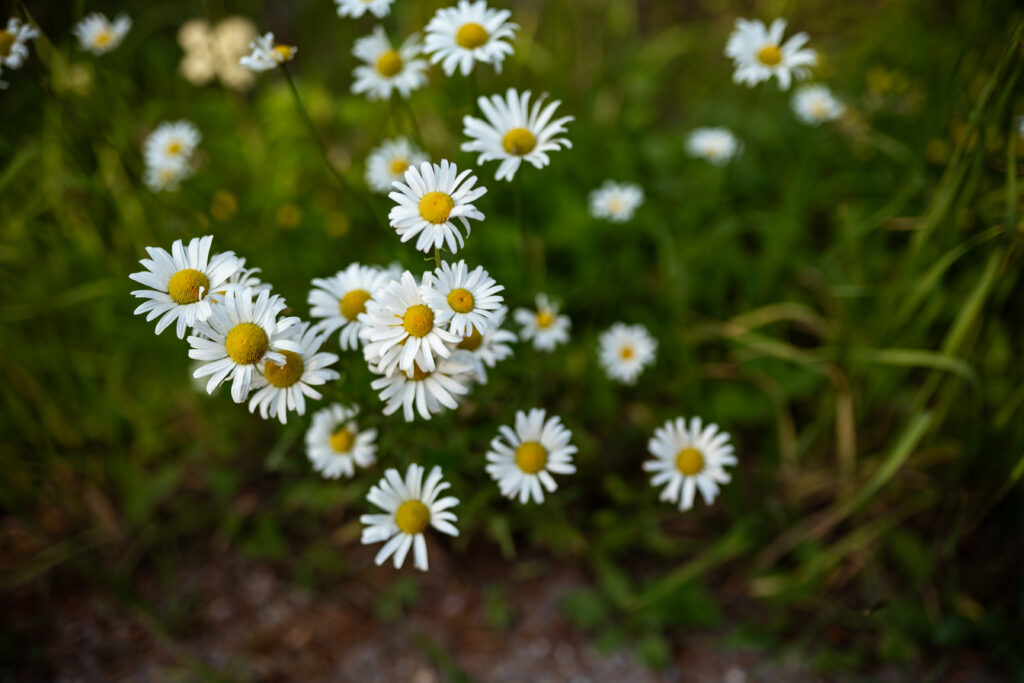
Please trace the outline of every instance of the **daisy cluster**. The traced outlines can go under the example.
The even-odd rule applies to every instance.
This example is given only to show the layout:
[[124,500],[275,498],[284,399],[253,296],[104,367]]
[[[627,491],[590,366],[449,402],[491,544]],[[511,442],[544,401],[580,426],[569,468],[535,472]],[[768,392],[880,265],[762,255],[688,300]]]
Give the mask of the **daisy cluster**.
[[190,121],[182,120],[174,122],[163,122],[149,135],[143,146],[143,154],[146,166],[145,182],[153,192],[176,189],[181,181],[192,174],[193,155],[201,139],[201,134]]

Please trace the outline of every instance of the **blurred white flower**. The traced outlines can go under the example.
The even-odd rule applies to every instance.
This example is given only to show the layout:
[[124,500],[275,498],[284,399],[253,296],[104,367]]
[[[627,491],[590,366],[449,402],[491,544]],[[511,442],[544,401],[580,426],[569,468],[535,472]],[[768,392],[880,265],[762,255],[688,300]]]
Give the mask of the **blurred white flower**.
[[399,49],[395,50],[382,27],[378,25],[371,34],[355,41],[352,53],[365,64],[356,67],[353,72],[354,81],[350,90],[355,94],[365,94],[369,100],[388,99],[395,90],[405,99],[414,90],[426,85],[427,79],[425,72],[428,66],[426,60],[416,58],[423,52],[417,35],[409,36]]
[[313,287],[308,296],[311,317],[320,319],[320,325],[329,333],[339,329],[339,343],[342,350],[358,349],[360,345],[360,335],[363,325],[359,320],[360,316],[366,309],[366,304],[396,276],[377,267],[353,263],[329,278],[317,278],[312,281]]
[[105,15],[94,11],[75,25],[71,31],[78,37],[81,48],[89,51],[96,55],[101,55],[116,49],[122,42],[132,25],[132,21],[126,14],[119,14],[112,23]]
[[737,18],[734,30],[729,36],[724,54],[733,59],[735,69],[733,80],[751,87],[774,76],[778,79],[779,88],[788,90],[793,79],[803,79],[809,75],[811,66],[817,64],[817,55],[814,50],[802,48],[810,37],[804,32],[796,34],[783,43],[782,39],[786,26],[786,21],[780,18],[776,19],[768,29],[762,21]]
[[644,194],[639,185],[628,183],[618,183],[612,180],[606,180],[601,187],[591,192],[589,196],[589,206],[591,215],[596,218],[609,220],[613,222],[624,222],[630,220],[639,206],[643,204]]
[[394,0],[335,0],[337,7],[337,13],[339,17],[348,17],[357,18],[362,16],[368,11],[378,18],[383,18],[389,14],[391,5]]
[[366,165],[366,181],[369,188],[375,192],[386,193],[390,191],[394,182],[402,180],[407,169],[411,166],[428,161],[428,157],[419,149],[404,137],[385,141],[371,151],[367,158]]
[[[39,37],[39,31],[31,25],[23,22],[16,18],[10,18],[4,30],[0,30],[0,71],[4,67],[13,70],[21,67],[28,55],[27,41]],[[8,84],[0,79],[0,89],[6,89]]]
[[690,156],[704,159],[715,165],[724,165],[743,150],[743,143],[739,140],[726,128],[697,128],[690,133],[686,142],[686,148]]
[[376,462],[376,429],[360,430],[354,418],[358,415],[359,409],[357,405],[345,406],[333,404],[313,413],[311,425],[305,435],[307,455],[315,470],[321,473],[324,478],[333,479],[339,478],[343,474],[349,478],[354,477],[356,466],[364,468],[371,466]]
[[545,294],[539,293],[536,297],[536,310],[520,308],[514,312],[514,320],[522,326],[519,337],[525,341],[532,340],[533,349],[549,352],[553,350],[557,345],[568,341],[571,322],[568,316],[559,314],[559,305],[549,300]]
[[654,362],[658,343],[642,325],[628,325],[618,322],[599,336],[599,360],[609,378],[628,384],[633,384],[643,369]]
[[648,445],[649,451],[656,459],[643,462],[643,470],[654,473],[650,485],[657,487],[666,485],[660,496],[661,500],[679,504],[680,511],[692,508],[696,489],[700,491],[707,505],[712,504],[719,491],[719,485],[730,482],[730,476],[724,466],[738,464],[728,433],[719,430],[717,425],[711,424],[704,427],[699,417],[692,418],[688,426],[684,418],[680,417],[675,420],[670,420],[656,430]]
[[173,191],[177,189],[181,181],[188,177],[192,174],[192,169],[188,164],[180,161],[156,165],[147,165],[143,179],[145,184],[154,192],[167,191]]
[[178,42],[184,52],[179,68],[183,76],[194,85],[205,85],[216,77],[224,86],[237,90],[244,90],[251,86],[254,80],[252,71],[242,66],[239,60],[249,52],[249,44],[257,36],[257,27],[250,19],[238,16],[229,16],[213,27],[204,20],[194,19],[185,23],[178,32]]
[[301,416],[305,414],[305,397],[317,400],[323,397],[314,387],[339,378],[339,373],[328,367],[339,360],[336,354],[318,351],[326,336],[322,328],[305,322],[291,326],[286,335],[302,347],[302,352],[281,350],[286,360],[282,365],[265,359],[259,367],[260,372],[254,376],[252,387],[254,392],[249,401],[249,412],[254,413],[257,406],[263,419],[277,417],[283,425],[287,422],[287,412],[292,411]]
[[503,496],[512,499],[518,498],[521,505],[533,501],[543,503],[545,488],[549,493],[558,489],[552,474],[571,474],[577,471],[571,456],[578,451],[570,442],[572,433],[562,425],[559,417],[553,416],[545,420],[545,410],[536,408],[528,412],[516,411],[514,430],[504,425],[499,427],[501,436],[493,438],[486,456],[488,463],[485,469],[492,479],[496,481]]
[[201,135],[197,128],[186,119],[174,122],[162,122],[149,136],[142,147],[147,165],[158,166],[177,163],[187,163],[201,139]]
[[464,238],[453,220],[458,219],[468,235],[470,231],[468,219],[483,220],[485,216],[472,204],[487,192],[486,187],[475,187],[477,179],[468,169],[459,174],[457,166],[447,160],[442,160],[440,165],[427,162],[408,168],[402,182],[396,182],[388,196],[398,204],[389,211],[389,220],[404,243],[417,236],[416,249],[426,252],[446,246],[453,255],[464,245]]
[[518,25],[507,21],[511,14],[508,10],[497,10],[488,8],[485,0],[471,3],[466,0],[460,0],[457,6],[439,9],[426,27],[425,51],[431,55],[431,63],[441,63],[446,75],[452,76],[458,67],[463,75],[469,75],[476,62],[490,63],[497,73],[501,73],[502,61],[514,51],[510,43],[504,41],[513,39]]
[[797,89],[792,98],[792,107],[797,117],[802,121],[811,125],[818,125],[823,122],[837,119],[843,112],[844,107],[833,95],[827,86],[820,84],[802,86]]
[[297,51],[298,47],[281,44],[275,44],[273,32],[269,32],[249,42],[250,53],[241,57],[238,61],[240,65],[252,71],[260,72],[271,70],[284,63],[293,60]]

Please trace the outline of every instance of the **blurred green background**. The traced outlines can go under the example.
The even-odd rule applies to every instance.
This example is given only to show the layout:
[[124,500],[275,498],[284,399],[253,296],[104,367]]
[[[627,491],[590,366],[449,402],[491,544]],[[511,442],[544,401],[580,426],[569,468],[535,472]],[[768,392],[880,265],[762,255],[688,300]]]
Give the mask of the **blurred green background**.
[[[403,105],[351,96],[352,43],[376,22],[338,18],[329,0],[280,3],[210,1],[4,4],[7,16],[30,16],[43,32],[20,71],[4,71],[0,141],[0,393],[0,588],[6,596],[44,594],[59,580],[110,590],[155,567],[162,576],[210,541],[273,563],[291,580],[320,592],[368,568],[353,558],[366,491],[387,465],[440,464],[461,500],[459,539],[430,539],[431,551],[469,562],[475,554],[580,567],[593,582],[564,603],[570,618],[601,642],[637,646],[652,666],[663,664],[672,639],[688,629],[732,623],[736,638],[765,648],[796,647],[823,670],[855,670],[878,664],[936,667],[963,648],[978,650],[1004,672],[1023,677],[1024,592],[1020,588],[1024,414],[1021,158],[1016,116],[1024,113],[1020,8],[1009,1],[790,2],[535,0],[501,2],[521,28],[501,75],[482,64],[469,79],[430,69],[430,84],[409,99],[419,130]],[[561,99],[574,148],[554,153],[549,168],[520,170],[530,245],[546,259],[543,274],[519,260],[513,186],[494,181],[494,162],[475,171],[490,192],[477,204],[486,215],[458,255],[491,271],[512,307],[530,305],[537,290],[561,299],[573,322],[572,341],[548,357],[522,344],[458,410],[425,423],[384,417],[359,354],[344,354],[328,399],[361,404],[363,425],[380,429],[379,465],[350,481],[323,481],[307,464],[301,439],[309,417],[282,426],[251,415],[222,391],[210,398],[192,385],[186,343],[132,316],[131,281],[145,248],[212,232],[215,250],[234,249],[305,317],[310,279],[332,274],[350,263],[399,263],[418,272],[430,264],[384,226],[390,200],[366,193],[381,223],[374,225],[326,171],[279,72],[262,73],[247,93],[191,84],[179,75],[178,28],[189,19],[243,15],[300,50],[289,68],[334,163],[360,193],[365,155],[387,136],[414,135],[431,157],[474,167],[475,156],[459,151],[463,115],[476,112],[471,97],[517,87]],[[735,17],[787,18],[822,56],[814,75],[849,106],[842,121],[814,129],[798,122],[774,82],[751,89],[735,85],[722,50]],[[658,500],[640,468],[650,433],[667,418],[698,414],[732,432],[741,462],[716,505],[682,513]],[[483,470],[483,455],[498,426],[534,404],[560,415],[574,434],[579,468],[544,505],[524,508],[502,499]],[[198,172],[175,193],[152,194],[143,184],[142,140],[161,120],[191,119],[203,134]],[[658,362],[631,388],[607,381],[596,361],[596,335],[617,320],[646,325],[660,342]],[[89,11],[128,12],[136,22],[121,48],[97,58],[72,43],[72,23]],[[633,221],[616,226],[588,216],[586,195],[608,178],[641,184],[647,200]],[[682,141],[694,126],[731,127],[746,144],[743,155],[722,169],[685,156]],[[442,2],[397,2],[383,24],[396,41],[422,28]],[[0,639],[7,656],[26,656],[17,624],[3,624]]]

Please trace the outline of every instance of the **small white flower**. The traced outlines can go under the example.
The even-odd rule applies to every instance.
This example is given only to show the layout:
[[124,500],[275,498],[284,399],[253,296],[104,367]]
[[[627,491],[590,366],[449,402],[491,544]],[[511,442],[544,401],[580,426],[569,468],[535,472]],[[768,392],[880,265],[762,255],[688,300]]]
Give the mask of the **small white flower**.
[[499,95],[478,98],[478,105],[486,117],[487,121],[468,116],[463,118],[464,134],[473,139],[460,145],[463,151],[478,152],[477,165],[492,160],[501,160],[496,173],[496,180],[512,180],[523,161],[529,162],[536,168],[542,168],[550,163],[548,152],[571,147],[571,142],[566,137],[555,137],[566,132],[565,123],[574,119],[571,115],[552,120],[552,116],[561,102],[555,100],[543,108],[544,96],[539,97],[530,109],[530,90],[519,94],[514,88],[509,88],[504,99]]
[[401,181],[404,177],[406,170],[411,166],[420,164],[428,160],[427,156],[403,136],[395,139],[386,141],[371,151],[367,158],[366,165],[366,181],[369,188],[375,192],[386,193],[390,191],[394,182]]
[[333,404],[314,413],[312,417],[312,423],[305,436],[307,454],[315,470],[321,473],[324,478],[331,479],[339,478],[343,474],[349,478],[354,477],[356,466],[364,468],[371,466],[376,462],[376,446],[377,429],[360,430],[354,418],[359,414],[359,408],[355,405],[347,407],[337,404]]
[[742,151],[743,143],[734,136],[727,128],[696,128],[689,135],[686,142],[686,149],[690,156],[704,159],[715,165],[721,166],[727,163]]
[[779,87],[785,91],[789,88],[792,80],[806,78],[810,72],[809,68],[817,63],[816,51],[802,48],[808,40],[808,35],[802,32],[793,36],[783,44],[782,40],[787,21],[777,18],[768,29],[762,21],[737,18],[734,31],[730,34],[724,53],[734,61],[734,69],[733,82],[746,84],[751,87],[774,76],[778,79]]
[[232,275],[228,279],[223,286],[217,289],[211,299],[215,304],[218,300],[218,295],[223,296],[228,289],[242,290],[246,288],[250,288],[256,296],[263,291],[271,292],[272,288],[271,283],[262,283],[257,273],[261,272],[261,268],[245,268],[246,259],[242,257],[238,257],[238,270]]
[[416,362],[410,375],[400,372],[392,375],[378,378],[371,383],[371,387],[379,392],[379,396],[386,404],[383,411],[384,415],[391,415],[401,407],[405,421],[410,422],[414,420],[416,411],[424,420],[430,420],[432,415],[441,413],[446,409],[454,409],[458,407],[458,397],[468,394],[471,380],[471,367],[454,359],[440,359],[437,363],[434,371],[423,371]]
[[475,326],[471,334],[463,337],[452,356],[453,360],[470,365],[475,381],[485,385],[488,380],[486,369],[495,367],[498,362],[513,355],[513,350],[508,344],[517,341],[516,334],[501,327],[508,313],[508,307],[502,306],[493,314],[492,328],[482,334]]
[[435,466],[423,482],[424,467],[412,464],[408,469],[404,480],[396,469],[388,469],[383,477],[368,493],[367,500],[386,512],[382,514],[367,514],[360,517],[361,523],[365,524],[361,540],[364,545],[387,541],[375,557],[376,564],[381,565],[391,556],[396,569],[401,567],[410,549],[414,548],[414,566],[423,571],[428,571],[427,547],[423,533],[429,526],[444,534],[458,537],[458,530],[453,524],[458,520],[451,509],[459,503],[457,498],[450,496],[438,499],[439,494],[450,487],[449,483],[442,480],[441,468]]
[[379,19],[388,15],[393,0],[335,0],[337,7],[337,13],[339,17],[347,17],[358,18],[369,12]]
[[180,239],[172,244],[171,254],[162,248],[146,247],[150,258],[139,261],[147,270],[129,275],[131,279],[150,289],[131,291],[132,296],[148,300],[135,309],[134,314],[148,313],[147,322],[160,317],[155,329],[158,335],[172,323],[177,322],[176,329],[178,338],[183,338],[187,329],[212,316],[211,293],[218,291],[244,264],[231,251],[209,256],[213,235],[208,235],[201,238],[193,238],[186,247]]
[[232,380],[232,398],[237,403],[245,402],[259,366],[265,359],[283,366],[288,361],[282,351],[291,351],[300,355],[304,350],[302,345],[289,338],[285,333],[299,319],[294,317],[278,319],[278,315],[286,306],[285,301],[278,296],[262,290],[255,298],[252,289],[237,291],[229,288],[224,296],[224,301],[212,307],[212,315],[205,321],[196,323],[194,335],[187,337],[191,347],[189,357],[203,362],[203,366],[194,372],[195,377],[210,376],[206,390],[211,393],[230,376]]
[[413,91],[427,84],[426,70],[429,66],[425,60],[416,58],[422,53],[422,47],[416,34],[409,37],[398,50],[394,49],[382,26],[377,26],[371,35],[358,39],[353,46],[353,54],[365,63],[355,68],[353,72],[354,81],[350,90],[355,94],[365,94],[369,100],[387,99],[396,90],[404,99]]
[[628,384],[633,384],[644,368],[654,362],[657,348],[657,342],[642,325],[628,325],[618,322],[599,336],[599,360],[609,378]]
[[489,63],[500,74],[503,60],[514,51],[510,43],[504,41],[513,39],[518,25],[507,21],[511,14],[508,10],[497,10],[488,8],[485,0],[471,3],[466,0],[460,0],[458,6],[439,9],[426,27],[426,52],[431,55],[431,63],[441,63],[445,74],[451,77],[458,66],[463,75],[469,75],[476,62]]
[[[38,30],[30,24],[24,23],[16,18],[10,18],[4,30],[0,30],[0,71],[4,67],[14,70],[20,68],[29,54],[27,44],[29,40],[37,38],[39,34]],[[9,85],[0,79],[0,89],[4,89]]]
[[613,222],[625,222],[632,218],[636,210],[643,202],[644,196],[643,191],[637,184],[619,183],[607,179],[601,187],[591,192],[589,196],[589,205],[591,215],[596,218],[609,220]]
[[654,472],[650,484],[655,487],[666,485],[660,496],[661,500],[679,504],[679,510],[689,510],[693,505],[695,491],[699,489],[707,505],[712,504],[719,491],[719,485],[730,482],[730,476],[724,466],[738,464],[728,435],[713,424],[703,427],[700,417],[693,417],[688,426],[685,419],[681,417],[674,420],[670,420],[656,430],[648,445],[648,449],[655,459],[643,462],[643,471]]
[[832,94],[827,86],[820,84],[802,86],[797,89],[792,99],[792,106],[795,113],[800,120],[811,125],[818,125],[823,122],[837,119],[842,114],[844,107]]
[[104,14],[93,12],[87,16],[73,27],[73,33],[78,37],[81,48],[89,51],[96,55],[101,55],[117,48],[122,42],[132,25],[132,21],[127,15],[119,14],[112,23]]
[[363,325],[359,320],[360,316],[366,309],[366,304],[373,299],[373,295],[382,289],[394,278],[392,274],[374,266],[367,266],[357,263],[353,263],[330,278],[317,278],[312,281],[313,287],[308,296],[311,317],[320,319],[320,325],[329,333],[339,329],[339,343],[342,350],[357,349],[360,345],[360,335]]
[[281,350],[286,360],[282,365],[265,359],[259,367],[260,372],[254,376],[252,386],[254,392],[249,401],[249,410],[252,414],[259,407],[261,417],[267,419],[276,416],[282,424],[287,423],[287,411],[293,411],[301,416],[305,414],[305,397],[317,400],[323,397],[314,387],[339,378],[339,373],[327,367],[338,361],[338,356],[332,353],[318,352],[326,336],[321,327],[311,327],[305,322],[291,326],[286,336],[303,347],[301,352]]
[[438,324],[447,324],[450,332],[463,337],[471,334],[473,330],[488,331],[492,326],[495,313],[502,305],[503,297],[499,294],[505,287],[496,283],[480,265],[470,272],[464,259],[453,265],[446,262],[425,277],[423,296],[428,305],[439,313]]
[[577,470],[572,461],[572,455],[577,452],[577,447],[569,443],[572,435],[570,431],[562,425],[559,417],[553,416],[545,421],[545,410],[536,408],[526,413],[518,410],[515,417],[515,430],[503,425],[498,428],[502,436],[494,438],[486,455],[487,462],[486,471],[497,482],[502,495],[511,499],[518,498],[522,505],[532,500],[540,504],[544,499],[544,488],[550,493],[556,490],[557,486],[551,474],[572,474]]
[[144,182],[153,192],[170,191],[176,190],[182,181],[192,174],[192,167],[183,161],[175,161],[173,162],[166,162],[159,165],[147,165],[145,171]]
[[387,195],[398,204],[389,211],[389,220],[404,243],[417,236],[416,249],[428,253],[433,249],[438,249],[446,245],[449,251],[454,254],[464,245],[464,238],[453,220],[458,219],[468,235],[470,231],[468,219],[483,220],[485,216],[472,204],[487,192],[486,187],[475,187],[477,179],[468,169],[459,174],[456,165],[444,159],[440,165],[425,162],[418,166],[412,166],[406,171],[403,181],[394,183],[395,190]]
[[297,51],[298,47],[274,43],[274,35],[271,31],[262,36],[257,38],[249,43],[250,53],[241,57],[238,63],[243,67],[258,72],[271,70],[284,63],[293,60]]
[[568,316],[558,314],[559,306],[555,303],[550,301],[545,294],[539,293],[536,297],[536,310],[521,308],[515,310],[514,317],[515,321],[523,327],[520,333],[520,338],[525,341],[532,340],[533,349],[549,352],[553,350],[557,345],[568,341],[571,322]]
[[204,85],[216,78],[225,86],[237,90],[244,90],[251,86],[254,80],[253,72],[240,64],[240,59],[248,53],[250,43],[257,35],[256,25],[247,18],[239,16],[228,16],[213,27],[204,20],[194,19],[187,22],[179,29],[177,39],[184,53],[179,68],[183,76],[194,85]]
[[142,147],[147,165],[158,167],[177,164],[187,164],[190,158],[201,139],[201,135],[197,128],[186,119],[174,122],[162,122],[149,136]]

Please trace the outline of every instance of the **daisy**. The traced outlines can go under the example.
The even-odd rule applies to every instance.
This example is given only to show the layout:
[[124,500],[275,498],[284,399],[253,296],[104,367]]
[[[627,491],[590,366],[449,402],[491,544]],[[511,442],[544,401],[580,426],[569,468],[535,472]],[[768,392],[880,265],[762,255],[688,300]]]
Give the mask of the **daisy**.
[[589,196],[590,214],[596,218],[609,220],[613,222],[625,222],[632,218],[636,210],[643,202],[644,196],[643,191],[637,184],[624,183],[620,184],[607,179],[601,187],[591,192]]
[[191,347],[188,356],[205,363],[193,373],[195,377],[210,376],[206,390],[211,393],[230,376],[232,380],[232,398],[237,403],[245,402],[258,369],[265,360],[284,366],[288,360],[283,351],[302,354],[306,351],[301,344],[289,338],[286,331],[299,320],[294,317],[278,319],[278,315],[287,305],[282,298],[264,291],[256,295],[250,288],[241,291],[227,290],[223,302],[212,308],[213,314],[205,321],[196,323],[194,335],[187,337]]
[[122,42],[132,25],[132,20],[124,14],[119,14],[112,23],[105,15],[94,11],[75,25],[72,30],[79,40],[81,49],[87,50],[96,55],[101,55],[117,48]]
[[795,113],[800,120],[811,125],[818,125],[823,122],[837,119],[842,114],[844,107],[832,94],[827,86],[820,84],[801,86],[795,93],[792,99],[792,106]]
[[[27,41],[39,37],[39,31],[31,25],[23,22],[16,18],[11,18],[7,23],[6,28],[0,31],[0,68],[17,69],[21,67],[28,55]],[[8,84],[0,80],[0,89],[5,89]]]
[[227,280],[222,288],[216,290],[212,300],[215,304],[218,300],[218,295],[224,295],[228,289],[242,290],[246,288],[251,288],[256,296],[263,291],[271,292],[272,288],[271,283],[263,283],[257,274],[262,270],[256,267],[252,268],[245,268],[246,259],[243,257],[238,257],[238,270],[232,275]]
[[654,362],[658,343],[642,325],[628,325],[618,322],[599,336],[599,360],[609,378],[628,384],[633,384],[644,368]]
[[339,330],[339,343],[342,350],[357,349],[360,344],[359,336],[363,326],[359,319],[361,314],[365,312],[367,302],[371,301],[374,294],[382,289],[395,277],[390,273],[374,266],[365,266],[358,263],[351,263],[347,268],[328,278],[317,278],[312,281],[313,287],[308,296],[311,317],[320,319],[320,323],[328,333]]
[[468,219],[483,220],[485,216],[472,204],[487,192],[486,187],[475,187],[477,179],[468,169],[459,174],[455,164],[443,159],[440,165],[424,162],[418,166],[412,166],[406,171],[402,182],[395,182],[393,191],[387,196],[398,203],[389,211],[389,220],[404,243],[419,234],[415,248],[428,254],[431,249],[438,249],[446,244],[452,254],[465,244],[463,236],[453,221],[458,218],[468,237],[470,230]]
[[808,40],[808,34],[800,32],[783,43],[782,39],[786,26],[786,21],[780,18],[776,19],[768,29],[762,21],[738,18],[725,48],[725,55],[733,59],[735,69],[733,77],[734,82],[746,84],[751,87],[774,76],[778,79],[779,87],[784,90],[788,89],[792,80],[805,78],[810,72],[809,68],[817,63],[816,51],[802,48]]
[[348,17],[357,18],[362,16],[368,11],[378,18],[383,18],[389,14],[391,5],[394,0],[335,0],[337,7],[337,13],[339,17]]
[[396,91],[403,97],[407,98],[412,91],[421,87],[427,83],[426,70],[429,66],[425,60],[416,58],[423,52],[417,35],[409,36],[399,49],[395,50],[381,26],[377,26],[372,34],[359,39],[354,43],[353,54],[365,63],[355,68],[353,72],[354,81],[350,90],[355,94],[366,93],[368,99],[375,100],[391,98],[392,91]]
[[197,128],[186,119],[174,122],[162,122],[149,136],[142,147],[147,165],[157,167],[180,165],[186,165],[201,139],[201,135]]
[[249,43],[250,53],[241,57],[238,62],[242,67],[259,72],[271,70],[284,63],[293,60],[297,51],[298,47],[281,44],[275,45],[273,32],[269,32]]
[[333,404],[314,413],[312,417],[312,423],[305,436],[307,454],[315,470],[321,473],[324,478],[331,479],[339,478],[343,474],[349,478],[354,477],[356,465],[365,469],[376,462],[376,446],[377,429],[360,430],[354,418],[359,414],[359,408],[355,405],[346,407],[338,404]]
[[551,493],[558,488],[551,474],[572,474],[577,470],[572,461],[572,454],[577,452],[577,447],[569,443],[572,433],[562,425],[559,417],[553,416],[545,421],[545,410],[536,408],[526,413],[517,410],[514,430],[504,425],[499,428],[501,436],[494,438],[486,455],[487,462],[486,471],[497,482],[502,495],[511,499],[518,497],[520,503],[525,504],[532,499],[539,504],[544,501],[544,489]]
[[332,353],[318,352],[327,335],[319,326],[310,327],[307,322],[292,326],[287,333],[288,337],[299,344],[303,349],[301,353],[287,350],[280,351],[286,360],[283,365],[265,359],[260,368],[260,373],[254,376],[252,386],[254,392],[249,402],[249,412],[254,413],[257,406],[263,419],[276,415],[282,424],[286,423],[289,409],[301,416],[305,414],[305,396],[318,401],[322,396],[314,387],[339,378],[339,373],[327,367],[338,361],[338,356]]
[[496,283],[480,265],[470,272],[464,259],[453,265],[446,262],[425,277],[423,296],[428,305],[439,313],[438,323],[448,325],[449,332],[461,336],[469,336],[475,328],[486,332],[493,324],[494,314],[501,306],[503,298],[499,293],[505,288]]
[[400,568],[410,548],[414,548],[414,566],[423,571],[428,571],[427,547],[423,533],[428,526],[450,536],[458,536],[458,531],[454,524],[458,519],[450,509],[459,503],[457,498],[450,496],[438,499],[439,494],[450,487],[449,483],[442,480],[441,468],[435,466],[423,482],[424,467],[412,463],[408,468],[404,480],[395,468],[388,469],[383,478],[368,492],[367,499],[386,514],[367,514],[360,517],[361,523],[367,525],[362,534],[361,543],[369,544],[387,541],[375,557],[376,564],[380,565],[393,556],[394,568]]
[[471,367],[454,359],[440,359],[433,372],[424,371],[415,362],[412,374],[398,373],[378,378],[371,383],[371,387],[379,392],[379,396],[386,404],[382,412],[386,415],[391,415],[401,407],[405,421],[410,422],[414,420],[416,411],[425,420],[430,420],[432,415],[441,413],[446,409],[455,409],[458,405],[458,397],[469,393]]
[[159,165],[147,165],[144,176],[144,182],[153,192],[170,191],[176,190],[182,181],[192,174],[192,169],[187,163],[180,162],[169,162]]
[[486,117],[487,121],[468,116],[463,118],[464,134],[473,139],[460,145],[463,151],[478,152],[477,165],[492,160],[501,160],[496,175],[497,180],[512,180],[522,161],[530,162],[535,168],[542,168],[550,163],[547,152],[571,147],[571,142],[566,137],[555,137],[566,132],[565,123],[574,119],[571,115],[552,120],[553,115],[560,102],[555,100],[544,107],[544,96],[539,97],[531,108],[529,102],[531,95],[530,91],[519,92],[509,87],[504,99],[499,95],[478,98],[478,105]]
[[523,327],[519,335],[524,341],[532,340],[533,347],[537,350],[550,352],[559,344],[568,342],[571,322],[568,316],[558,314],[559,306],[549,300],[545,294],[539,293],[536,297],[536,311],[523,308],[517,309],[514,313],[514,320]]
[[730,482],[730,475],[723,469],[728,465],[737,465],[729,435],[714,424],[702,427],[701,418],[693,417],[688,426],[684,417],[679,417],[675,421],[670,420],[656,430],[648,445],[648,449],[655,459],[643,462],[643,470],[654,473],[650,485],[657,487],[667,484],[660,496],[661,500],[679,504],[679,510],[689,510],[693,505],[695,490],[699,489],[707,505],[712,504],[719,490],[719,485]]
[[239,16],[228,16],[213,27],[204,20],[194,19],[187,22],[179,29],[177,40],[184,53],[179,68],[183,76],[194,85],[205,85],[217,77],[222,85],[237,90],[244,90],[251,86],[254,80],[252,71],[241,66],[240,59],[249,52],[248,44],[257,36],[257,27],[250,19]]
[[210,295],[222,287],[241,267],[242,262],[230,251],[209,256],[213,235],[208,235],[200,238],[193,238],[186,247],[180,239],[172,244],[171,254],[162,248],[146,247],[150,258],[139,261],[146,270],[128,276],[149,289],[131,291],[132,296],[147,300],[135,309],[134,314],[148,313],[147,322],[159,317],[155,332],[159,334],[175,321],[178,338],[183,338],[186,330],[208,319],[212,314]]
[[370,152],[366,164],[366,181],[371,190],[382,193],[386,193],[392,189],[393,183],[402,180],[407,169],[411,166],[428,161],[428,157],[404,137],[400,137],[395,139],[386,141]]
[[483,385],[488,381],[486,369],[495,367],[498,362],[513,355],[513,349],[507,344],[518,340],[516,335],[510,331],[501,328],[508,311],[508,307],[502,306],[493,314],[492,326],[488,331],[482,332],[474,326],[470,334],[463,337],[452,356],[453,360],[470,365],[475,380]]
[[727,128],[696,128],[687,136],[686,148],[690,156],[704,159],[715,165],[721,166],[725,164],[742,151],[743,145]]
[[424,290],[409,271],[405,271],[400,280],[393,280],[376,293],[358,319],[365,328],[359,333],[365,341],[364,354],[367,360],[383,374],[391,376],[398,368],[411,376],[415,364],[427,372],[435,371],[435,357],[448,358],[451,354],[450,346],[459,343],[460,338],[442,327],[441,312],[430,307],[422,295]]
[[468,75],[477,61],[491,64],[497,73],[501,73],[502,61],[514,51],[511,44],[505,41],[513,38],[519,25],[506,21],[512,14],[507,10],[489,9],[485,0],[471,3],[466,0],[460,0],[458,6],[439,9],[426,27],[426,52],[431,54],[431,63],[441,63],[446,75],[451,76],[459,66],[462,75]]

